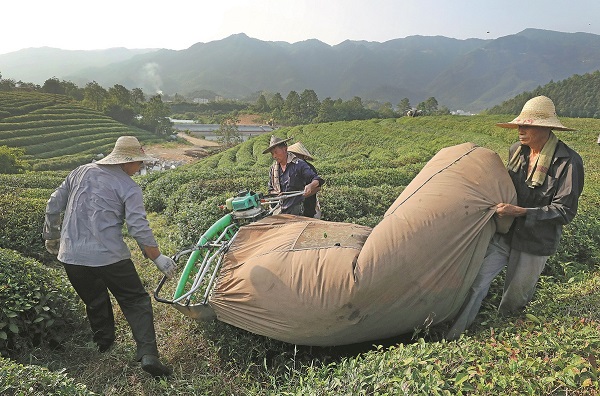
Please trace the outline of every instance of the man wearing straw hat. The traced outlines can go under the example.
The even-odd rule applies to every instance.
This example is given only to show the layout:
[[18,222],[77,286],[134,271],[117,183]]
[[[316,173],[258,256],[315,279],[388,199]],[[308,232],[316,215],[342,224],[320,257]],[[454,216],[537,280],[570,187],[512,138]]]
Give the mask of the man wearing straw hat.
[[[319,219],[321,218],[321,211],[320,204],[317,197],[317,193],[311,196],[304,199],[303,206],[303,216]],[[317,173],[316,168],[308,161],[313,161],[314,158],[305,146],[299,141],[288,147],[288,152],[290,152],[300,159],[304,160],[313,172]]]
[[509,216],[515,218],[508,234],[495,234],[489,246],[483,264],[454,323],[448,332],[446,339],[456,339],[474,320],[494,278],[506,266],[506,272],[503,295],[498,310],[504,314],[511,314],[524,308],[533,298],[536,284],[549,256],[557,251],[562,233],[562,228],[572,220],[577,213],[578,201],[584,185],[584,171],[582,159],[577,153],[556,137],[552,130],[574,131],[562,125],[557,116],[552,100],[544,96],[537,96],[526,102],[519,116],[510,122],[496,124],[504,128],[518,129],[519,141],[510,147],[507,167],[517,193],[517,205],[499,203],[495,208],[497,217]]
[[[115,341],[115,324],[109,292],[115,297],[131,328],[137,347],[137,359],[145,371],[156,377],[171,375],[171,369],[159,362],[151,301],[133,264],[130,251],[123,239],[122,229],[123,223],[127,224],[128,232],[136,241],[146,256],[168,277],[175,276],[176,268],[174,261],[161,253],[146,218],[141,189],[131,177],[139,171],[144,161],[156,160],[145,154],[137,138],[130,136],[121,136],[117,141],[111,153],[97,162],[80,166],[71,172],[51,196],[47,204],[43,234],[47,250],[62,262],[72,286],[84,302],[95,342],[100,352],[106,352]],[[61,226],[60,214],[65,213]]]
[[290,152],[288,152],[287,142],[293,138],[282,139],[272,135],[270,140],[269,147],[263,151],[263,155],[270,152],[274,161],[270,169],[270,174],[268,186],[268,192],[271,194],[278,194],[284,192],[301,191],[305,192],[300,196],[296,196],[285,199],[281,205],[281,213],[299,215],[303,215],[303,200],[307,197],[314,196],[324,182],[308,165],[305,161],[300,159]]

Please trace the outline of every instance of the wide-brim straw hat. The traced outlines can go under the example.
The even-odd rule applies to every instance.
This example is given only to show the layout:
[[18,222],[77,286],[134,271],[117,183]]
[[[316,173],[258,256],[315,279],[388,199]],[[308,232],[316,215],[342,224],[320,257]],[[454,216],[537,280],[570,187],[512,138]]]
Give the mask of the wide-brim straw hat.
[[97,164],[103,164],[107,165],[114,164],[120,164],[139,161],[148,162],[158,161],[157,159],[147,155],[144,151],[140,143],[136,137],[132,136],[120,136],[117,140],[111,153],[101,160],[96,161]]
[[496,125],[500,127],[516,129],[520,126],[532,126],[547,127],[553,130],[574,131],[575,129],[565,127],[559,120],[556,113],[554,104],[551,99],[545,96],[537,96],[527,101],[518,117],[507,123],[497,123]]
[[290,152],[304,156],[305,158],[311,161],[315,159],[313,157],[304,145],[300,142],[296,142],[288,147],[288,152]]
[[273,135],[271,135],[270,144],[269,142],[269,147],[264,150],[262,154],[266,154],[271,151],[274,147],[279,145],[285,143],[293,138],[294,137],[292,137],[285,139],[280,138]]

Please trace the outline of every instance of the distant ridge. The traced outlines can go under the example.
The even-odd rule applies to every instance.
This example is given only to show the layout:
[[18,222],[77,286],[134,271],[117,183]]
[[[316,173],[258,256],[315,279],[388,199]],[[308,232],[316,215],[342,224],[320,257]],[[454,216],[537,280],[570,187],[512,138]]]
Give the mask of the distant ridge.
[[[97,60],[84,67],[77,67],[73,54],[54,49],[55,67],[49,68],[41,61],[26,71],[18,68],[13,54],[0,55],[0,71],[5,77],[40,83],[53,76],[83,85],[93,80],[106,87],[121,84],[130,89],[138,86],[148,93],[161,92],[189,96],[200,90],[209,90],[227,98],[242,99],[253,97],[260,91],[279,92],[285,97],[291,90],[313,89],[321,100],[327,97],[349,99],[355,96],[395,104],[407,96],[413,105],[434,95],[440,104],[450,108],[476,112],[498,104],[525,91],[578,74],[590,73],[600,69],[600,36],[586,33],[566,33],[536,29],[526,29],[519,33],[492,40],[474,39],[461,40],[438,36],[413,36],[381,42],[355,41],[348,40],[333,46],[312,39],[292,44],[279,41],[261,41],[241,33],[216,41],[195,44],[184,50],[121,50],[121,60]],[[20,54],[22,63],[29,56],[40,56],[39,51],[21,50]]]

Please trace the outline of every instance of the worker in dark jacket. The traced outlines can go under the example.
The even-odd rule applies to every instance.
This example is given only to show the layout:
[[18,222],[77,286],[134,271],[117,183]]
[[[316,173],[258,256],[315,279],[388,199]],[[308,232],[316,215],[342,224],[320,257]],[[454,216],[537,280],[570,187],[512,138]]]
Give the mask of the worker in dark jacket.
[[280,213],[299,215],[303,215],[303,202],[305,198],[312,196],[317,193],[324,181],[308,165],[304,160],[300,159],[290,152],[288,152],[287,142],[293,138],[282,139],[275,136],[271,136],[269,147],[263,151],[263,154],[270,153],[274,161],[270,169],[270,173],[268,187],[268,194],[279,194],[283,192],[303,191],[302,195],[285,199],[281,205],[281,209]]
[[[316,194],[311,196],[304,199],[303,206],[303,216],[319,219],[321,218],[321,208]],[[308,165],[316,174],[318,173],[316,169],[313,164],[308,161],[312,161],[315,159],[312,155],[304,145],[300,142],[297,142],[288,147],[288,152],[292,153],[297,157],[305,161]]]
[[93,334],[93,340],[101,352],[106,352],[115,341],[115,324],[109,290],[114,296],[130,326],[137,345],[137,360],[141,362],[142,369],[157,377],[170,375],[172,370],[159,361],[151,301],[130,257],[131,253],[123,238],[123,224],[127,224],[129,235],[134,238],[146,256],[168,277],[173,277],[177,271],[173,259],[162,254],[147,221],[141,190],[131,176],[139,171],[144,161],[155,160],[145,154],[137,138],[130,136],[123,136],[118,139],[112,152],[106,157],[96,162],[80,166],[71,172],[63,182],[52,194],[47,204],[43,234],[48,252],[58,256],[72,285],[84,303]]
[[472,324],[495,276],[507,267],[503,295],[498,309],[502,313],[509,314],[524,308],[533,297],[536,285],[548,258],[557,251],[562,233],[563,226],[569,223],[576,215],[579,197],[583,190],[584,180],[583,162],[579,154],[558,139],[552,130],[573,131],[563,125],[556,116],[554,103],[544,95],[528,100],[517,118],[510,122],[496,124],[500,127],[518,129],[519,142],[509,148],[508,171],[517,192],[517,205],[498,203],[495,214],[499,217],[513,216],[514,221],[508,234],[495,234],[488,248],[483,264],[457,317],[445,338],[455,339]]

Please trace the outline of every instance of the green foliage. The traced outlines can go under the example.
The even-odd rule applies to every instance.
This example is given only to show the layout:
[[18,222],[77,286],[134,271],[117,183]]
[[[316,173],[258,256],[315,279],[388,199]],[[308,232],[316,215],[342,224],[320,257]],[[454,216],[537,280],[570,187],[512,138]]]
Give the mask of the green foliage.
[[0,195],[0,248],[13,249],[18,251],[28,256],[41,259],[47,256],[41,237],[42,226],[44,222],[45,210],[47,199],[19,197],[16,190],[8,194],[4,194]]
[[219,129],[214,132],[217,137],[217,141],[225,146],[230,147],[241,143],[243,139],[238,129],[237,124],[239,123],[239,119],[235,116],[226,116],[221,120]]
[[3,355],[8,356],[44,342],[53,347],[59,346],[69,331],[73,321],[75,307],[72,301],[77,301],[62,271],[46,267],[36,260],[24,256],[12,250],[0,249],[0,260],[2,267],[0,286],[0,351]]
[[108,154],[112,149],[118,137],[124,135],[134,135],[143,143],[159,140],[155,134],[119,123],[98,111],[83,107],[66,96],[33,92],[0,92],[0,112],[6,112],[8,116],[0,118],[0,144],[23,151],[22,160],[28,162],[33,170],[70,170],[81,164],[88,163],[98,154]]
[[16,148],[10,148],[7,146],[0,146],[0,174],[4,174],[19,173],[23,172],[27,165],[22,159],[23,153],[24,155],[24,150]]
[[553,101],[556,107],[558,116],[589,118],[600,118],[600,109],[598,105],[600,102],[600,70],[582,75],[576,74],[564,80],[557,82],[552,81],[544,86],[538,87],[532,91],[522,93],[486,111],[489,114],[519,114],[526,101],[536,96],[542,95],[550,97]]
[[32,365],[24,365],[16,363],[4,358],[0,357],[0,394],[5,395],[18,395],[41,396],[51,395],[60,396],[78,396],[95,395],[95,393],[89,391],[85,385],[76,382],[65,374],[63,369],[57,372],[51,371],[43,367]]

